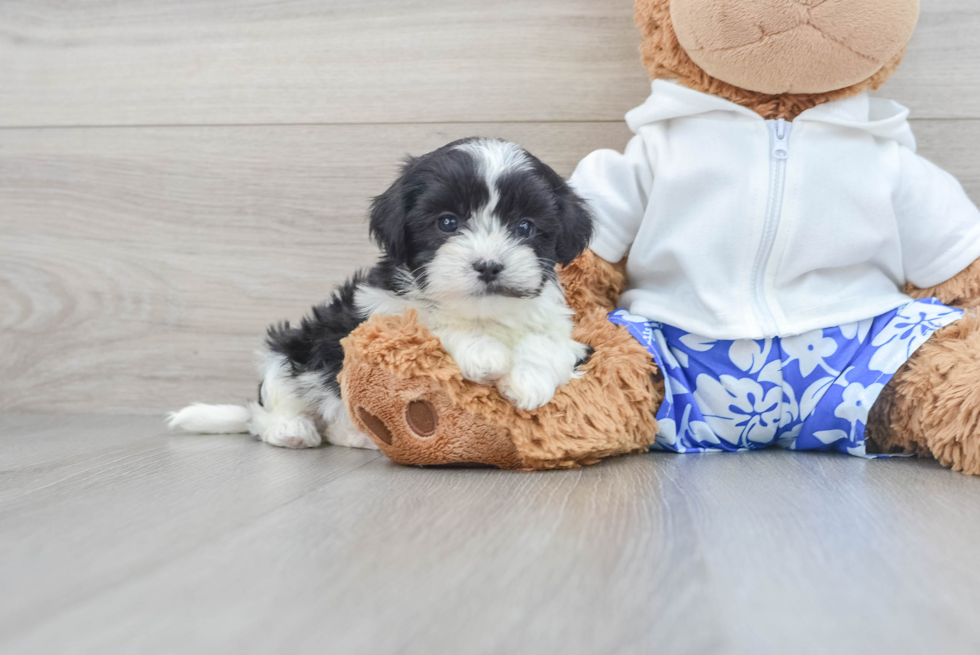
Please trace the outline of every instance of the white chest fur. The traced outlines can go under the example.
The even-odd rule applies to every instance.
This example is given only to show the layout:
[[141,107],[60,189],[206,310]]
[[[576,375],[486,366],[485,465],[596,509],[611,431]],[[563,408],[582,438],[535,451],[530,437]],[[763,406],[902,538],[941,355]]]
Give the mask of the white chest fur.
[[404,295],[368,286],[359,287],[355,299],[358,309],[365,314],[400,314],[409,309],[416,309],[421,323],[441,340],[443,346],[456,362],[465,378],[483,384],[495,384],[504,396],[521,409],[534,409],[550,401],[557,387],[570,381],[577,362],[585,356],[586,347],[572,340],[573,314],[558,283],[549,281],[537,298],[512,298],[493,296],[454,301],[448,306],[437,304],[414,291]]

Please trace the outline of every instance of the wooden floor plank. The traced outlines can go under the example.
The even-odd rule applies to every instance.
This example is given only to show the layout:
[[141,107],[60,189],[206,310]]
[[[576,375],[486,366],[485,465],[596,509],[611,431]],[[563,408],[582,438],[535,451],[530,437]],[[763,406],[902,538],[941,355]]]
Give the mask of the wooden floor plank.
[[[518,140],[566,175],[586,153],[601,147],[623,148],[630,134],[623,124],[462,124],[458,125],[0,130],[0,387],[0,410],[133,413],[171,410],[191,401],[241,402],[255,393],[254,353],[269,322],[297,318],[357,267],[371,262],[377,251],[367,242],[365,216],[370,197],[385,190],[405,153],[422,153],[461,136],[481,134]],[[919,121],[914,125],[923,153],[960,178],[974,199],[980,201],[980,121]]]
[[[638,32],[633,25],[632,0],[500,0],[489,4],[480,0],[329,0],[240,1],[232,5],[218,0],[61,3],[53,0],[7,0],[0,9],[0,126],[454,122],[618,120],[648,94],[647,75],[637,56]],[[923,118],[980,118],[980,67],[972,55],[980,45],[980,12],[974,0],[932,0],[923,3],[921,24],[902,69],[885,90]]]
[[921,3],[920,21],[902,65],[892,77],[878,94],[896,100],[911,108],[913,117],[920,119],[980,118],[980,61],[975,54],[980,46],[980,5],[974,0],[927,0]]
[[274,3],[252,0],[228,4],[220,1],[160,2],[153,0],[87,3],[83,8],[45,0],[16,0],[0,5],[0,125],[237,124],[617,120],[649,92],[637,51],[639,36],[633,25],[632,0],[499,0],[490,4],[479,0],[287,0]]
[[[980,536],[980,483],[923,461],[870,461],[845,456],[775,452],[702,456],[650,455],[620,459],[580,471],[528,474],[494,471],[405,468],[337,448],[298,453],[278,450],[243,439],[159,437],[162,448],[129,472],[96,484],[80,481],[15,513],[0,510],[0,534],[47,546],[0,556],[0,570],[7,595],[32,599],[27,609],[12,602],[0,606],[0,653],[54,652],[103,653],[341,652],[346,653],[536,652],[697,653],[973,653],[980,640],[980,565],[972,554]],[[174,535],[173,517],[189,508],[230,526],[226,513],[239,514],[237,525],[190,548],[186,536]],[[90,562],[110,558],[146,561],[142,567],[122,567],[84,596],[62,592],[95,573]],[[285,501],[292,472],[315,489],[260,513],[240,514],[266,492]],[[346,454],[364,466],[332,476],[344,463],[332,453]],[[134,427],[134,439],[156,435],[152,426]],[[0,440],[0,457],[13,446]],[[158,557],[170,545],[172,557]]]
[[0,415],[0,588],[0,636],[13,633],[176,557],[284,505],[380,457],[379,453],[336,448],[302,453],[266,447],[246,435],[213,436],[167,435],[161,417],[15,416]]
[[473,125],[25,130],[0,132],[0,371],[0,410],[134,413],[170,410],[194,400],[239,402],[255,393],[255,354],[268,324],[284,319],[296,320],[358,267],[372,263],[378,251],[367,240],[366,212],[371,198],[389,186],[405,154],[421,154],[457,138],[477,134],[517,139],[566,175],[591,149],[624,146],[629,132],[623,124]]

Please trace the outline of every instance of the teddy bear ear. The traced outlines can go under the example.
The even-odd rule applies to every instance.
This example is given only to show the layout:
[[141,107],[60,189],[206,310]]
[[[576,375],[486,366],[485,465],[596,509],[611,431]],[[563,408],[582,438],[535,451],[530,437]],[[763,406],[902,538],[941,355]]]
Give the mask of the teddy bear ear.
[[403,165],[398,179],[383,193],[373,199],[370,212],[369,231],[372,238],[388,257],[402,264],[408,256],[405,224],[411,201],[407,181],[419,160],[409,156]]

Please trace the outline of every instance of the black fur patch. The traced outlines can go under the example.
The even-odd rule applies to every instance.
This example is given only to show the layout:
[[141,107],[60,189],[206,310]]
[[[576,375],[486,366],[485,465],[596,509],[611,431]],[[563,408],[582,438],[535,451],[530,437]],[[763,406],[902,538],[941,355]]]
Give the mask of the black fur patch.
[[439,231],[436,221],[439,216],[448,212],[464,219],[488,203],[490,192],[479,172],[478,163],[470,154],[456,148],[474,139],[463,139],[449,144],[422,157],[408,159],[402,169],[399,179],[384,193],[373,200],[370,221],[370,233],[391,262],[407,266],[411,271],[417,272],[424,287],[424,267],[434,256],[439,247],[452,235]]
[[366,319],[355,308],[354,297],[357,286],[369,278],[369,274],[358,272],[337,290],[327,302],[313,307],[311,314],[303,318],[298,327],[292,327],[288,321],[270,327],[267,336],[267,345],[272,352],[283,355],[288,361],[294,376],[306,373],[318,373],[322,378],[323,384],[339,396],[337,377],[342,367],[344,355],[340,342]]

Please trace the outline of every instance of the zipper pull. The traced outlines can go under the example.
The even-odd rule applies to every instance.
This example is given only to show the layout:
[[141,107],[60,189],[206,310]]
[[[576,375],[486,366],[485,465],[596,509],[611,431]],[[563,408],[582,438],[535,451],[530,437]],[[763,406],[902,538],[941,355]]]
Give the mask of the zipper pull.
[[772,155],[775,160],[786,160],[789,156],[789,137],[793,127],[784,119],[780,119],[770,124],[772,135]]

